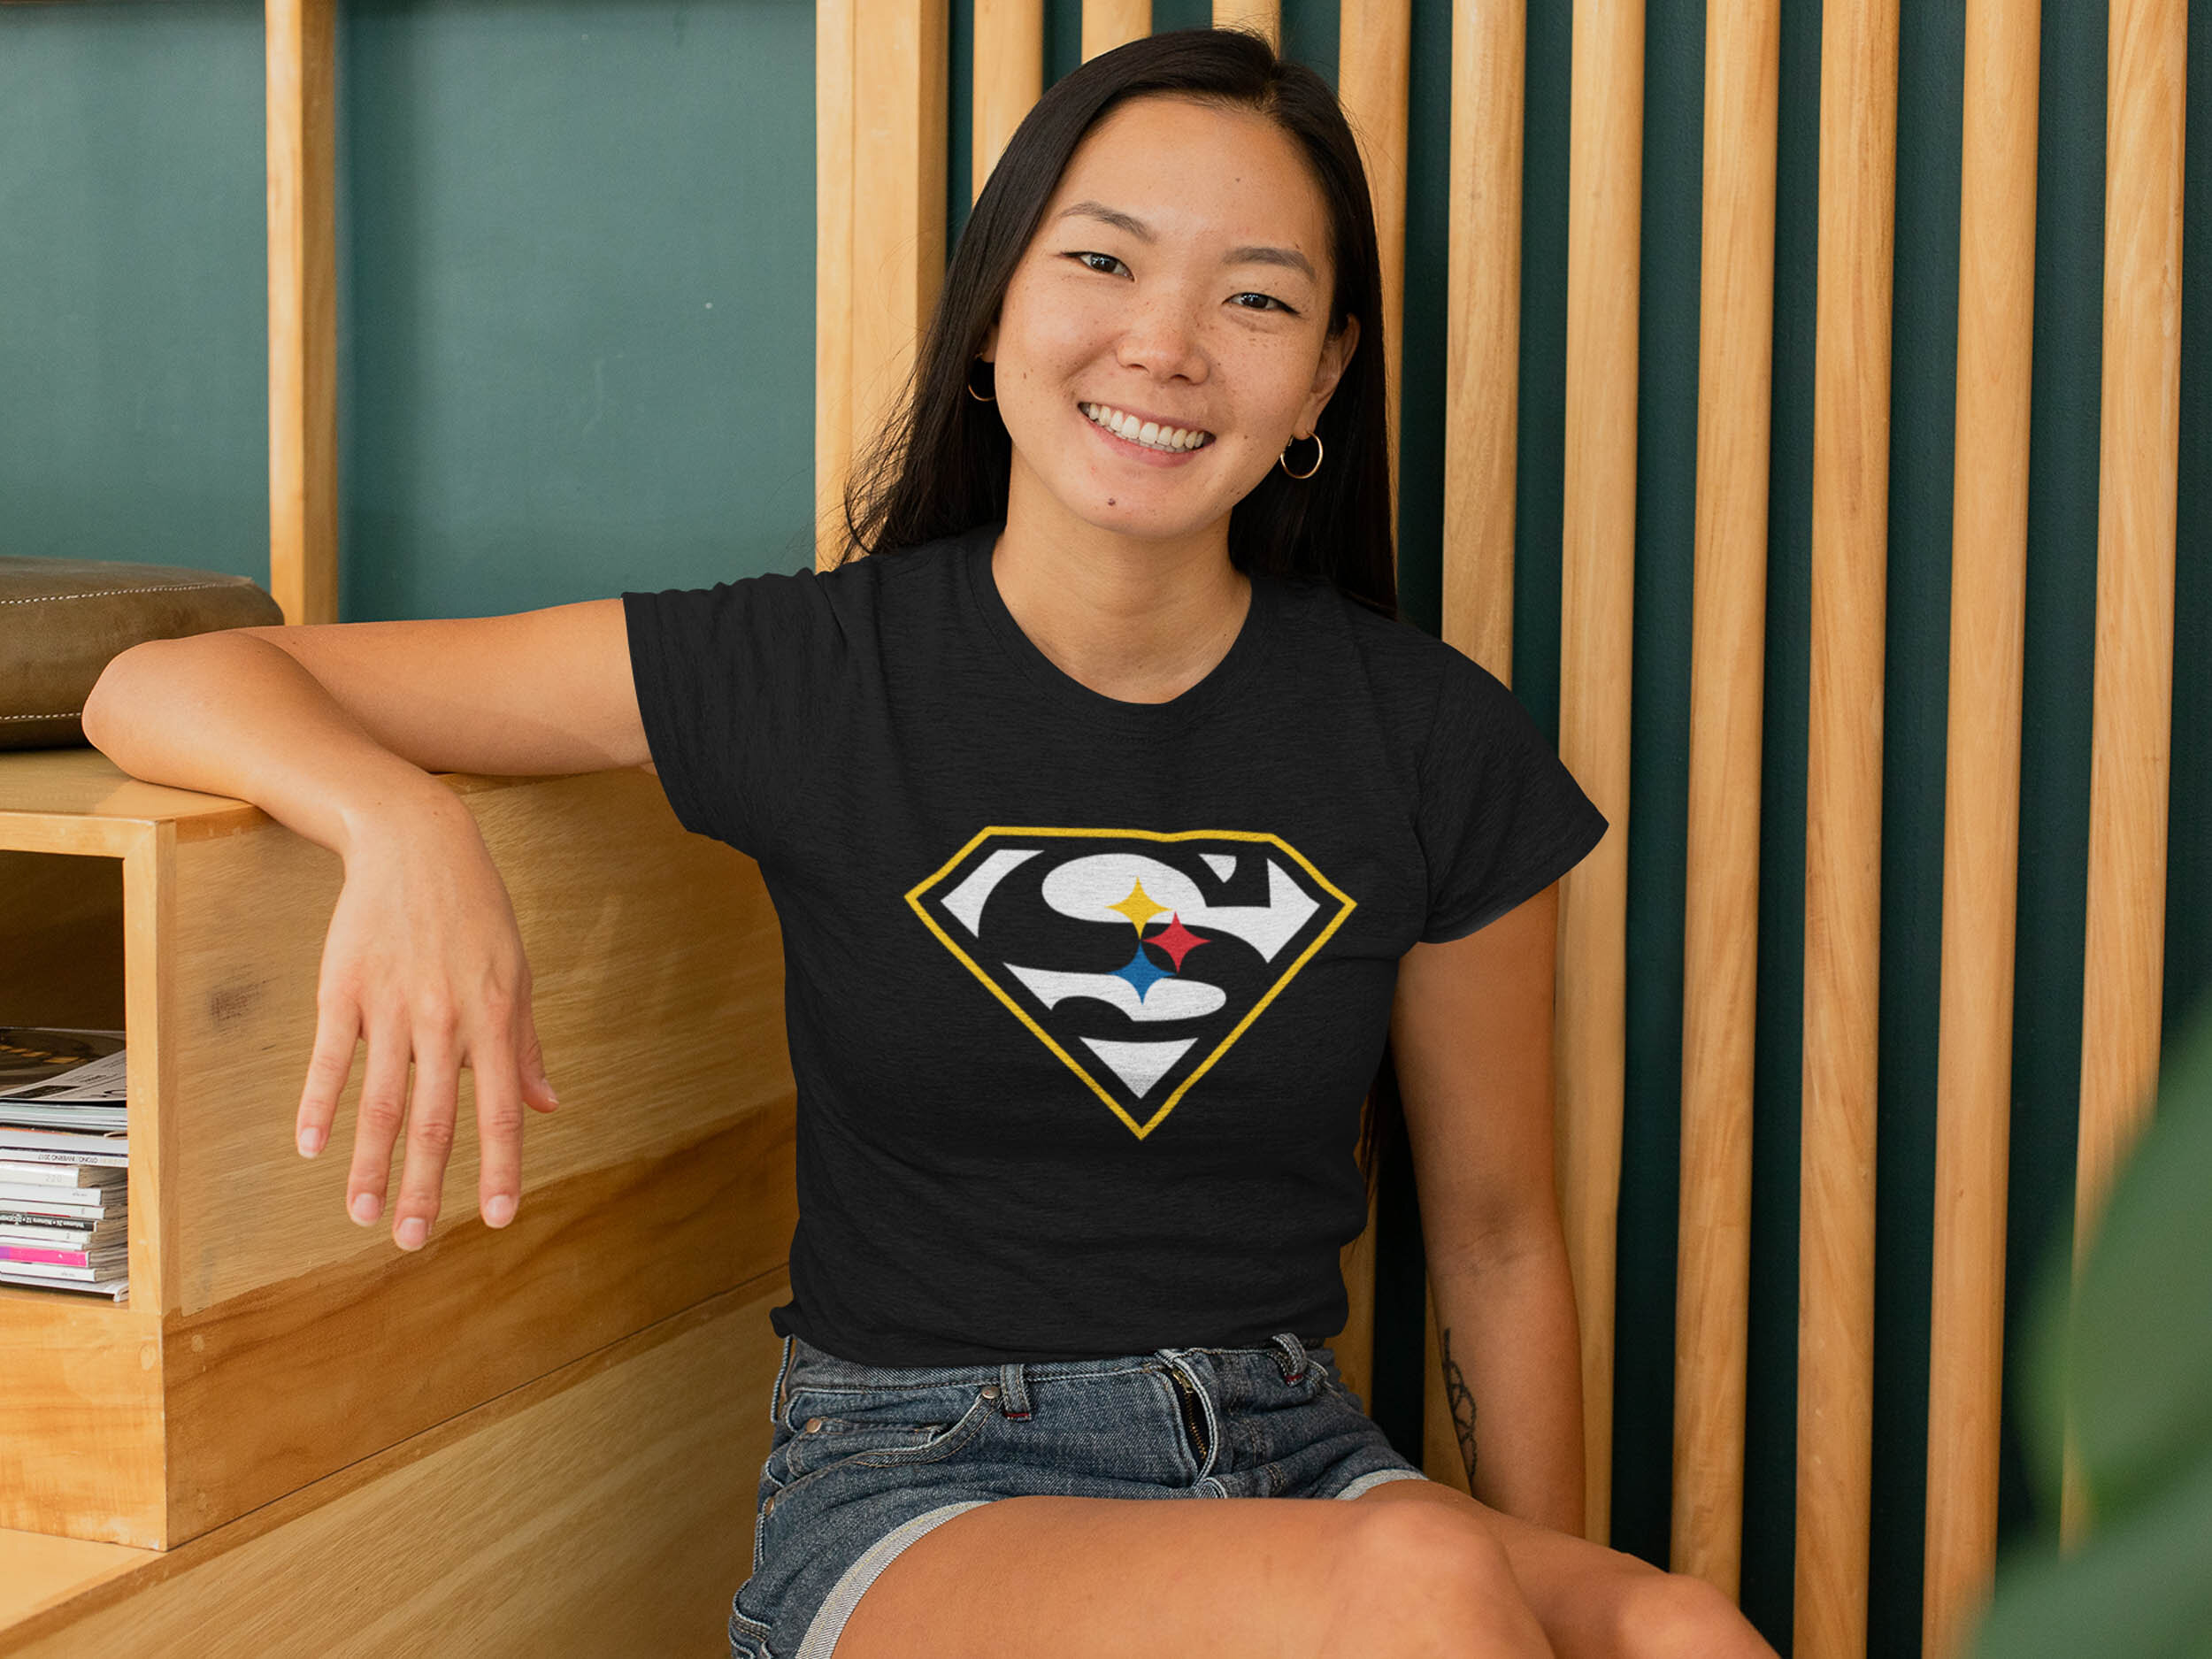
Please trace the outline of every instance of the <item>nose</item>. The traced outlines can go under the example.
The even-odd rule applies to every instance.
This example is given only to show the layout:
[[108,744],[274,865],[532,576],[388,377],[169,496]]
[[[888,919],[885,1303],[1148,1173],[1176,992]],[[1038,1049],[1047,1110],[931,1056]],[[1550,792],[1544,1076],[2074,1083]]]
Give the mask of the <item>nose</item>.
[[1175,295],[1161,294],[1136,304],[1118,347],[1118,360],[1123,367],[1141,370],[1159,379],[1179,378],[1194,382],[1203,381],[1210,367],[1194,321],[1186,303]]

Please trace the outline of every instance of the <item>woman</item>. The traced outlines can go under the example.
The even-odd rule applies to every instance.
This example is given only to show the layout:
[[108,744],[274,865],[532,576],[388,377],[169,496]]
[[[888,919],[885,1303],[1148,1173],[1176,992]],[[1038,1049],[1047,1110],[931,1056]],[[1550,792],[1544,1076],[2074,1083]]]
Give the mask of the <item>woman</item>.
[[[1132,43],[1069,75],[1030,113],[975,208],[901,408],[856,476],[841,566],[481,620],[242,631],[140,648],[116,660],[84,714],[91,741],[140,775],[244,796],[346,857],[298,1132],[303,1155],[321,1150],[359,1037],[369,1046],[347,1195],[357,1220],[378,1221],[413,1058],[394,1240],[418,1248],[435,1215],[459,1066],[476,1073],[485,1221],[514,1215],[522,1106],[551,1110],[512,914],[467,814],[428,771],[536,774],[653,764],[679,819],[757,858],[782,918],[799,1123],[800,1213],[750,1573],[733,1602],[733,1654],[848,1659],[1169,1652],[1496,1655],[1770,1653],[1717,1594],[1583,1541],[1576,1329],[1549,1164],[1549,1048],[1555,883],[1605,828],[1509,693],[1462,655],[1395,620],[1374,229],[1356,150],[1328,88],[1250,35],[1196,30]],[[1355,1141],[1368,1085],[1395,1076],[1417,1158],[1434,1291],[1476,1501],[1421,1476],[1375,1430],[1317,1339],[1347,1322],[1338,1255],[1368,1215]]]

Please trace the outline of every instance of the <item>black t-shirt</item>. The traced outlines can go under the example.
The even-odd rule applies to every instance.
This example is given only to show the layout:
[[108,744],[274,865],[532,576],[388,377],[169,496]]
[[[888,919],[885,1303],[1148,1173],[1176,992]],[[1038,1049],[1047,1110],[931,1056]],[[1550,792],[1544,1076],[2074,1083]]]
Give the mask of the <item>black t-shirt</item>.
[[1256,577],[1240,635],[1208,676],[1166,703],[1127,703],[1062,672],[1022,632],[999,595],[989,563],[999,525],[825,571],[765,574],[698,590],[623,594],[633,667],[650,753],[678,820],[757,859],[782,926],[788,1045],[797,1087],[798,1222],[790,1253],[792,1299],[771,1313],[774,1330],[872,1366],[932,1366],[1105,1357],[1172,1346],[1256,1346],[1284,1329],[1324,1341],[1349,1317],[1339,1256],[1368,1218],[1355,1155],[1362,1103],[1385,1041],[1399,959],[1414,942],[1464,936],[1541,890],[1588,852],[1607,826],[1507,688],[1455,648],[1351,601],[1328,583]]

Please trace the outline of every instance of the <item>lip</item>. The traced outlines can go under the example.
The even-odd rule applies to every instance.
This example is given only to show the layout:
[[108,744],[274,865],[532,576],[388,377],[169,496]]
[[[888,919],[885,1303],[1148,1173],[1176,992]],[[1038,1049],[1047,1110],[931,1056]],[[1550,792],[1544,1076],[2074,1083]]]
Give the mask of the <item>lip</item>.
[[[1196,449],[1174,452],[1152,449],[1122,437],[1093,421],[1084,411],[1080,402],[1073,407],[1077,417],[1087,429],[1115,449],[1118,454],[1158,466],[1173,466],[1186,464],[1211,450],[1219,441],[1217,434],[1210,442]],[[1179,426],[1186,423],[1158,420],[1157,417],[1099,400],[1081,400],[1096,403],[1142,420],[1154,420],[1164,426]]]

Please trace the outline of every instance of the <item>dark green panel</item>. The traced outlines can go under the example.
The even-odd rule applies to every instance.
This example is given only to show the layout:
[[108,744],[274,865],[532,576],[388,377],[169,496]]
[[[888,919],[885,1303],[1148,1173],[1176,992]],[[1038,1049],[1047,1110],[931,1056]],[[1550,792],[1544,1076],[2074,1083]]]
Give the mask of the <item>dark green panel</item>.
[[2190,1010],[2212,1005],[2212,383],[2206,375],[2212,360],[2212,6],[2191,8],[2188,77],[2197,94],[2189,101],[2182,273],[2184,287],[2172,765],[2170,811],[2165,1025],[2170,1048],[2178,1039]]
[[1081,49],[1081,0],[1045,0],[1045,85],[1054,85],[1082,62]]
[[1763,736],[1759,902],[1743,1537],[1740,1597],[1747,1615],[1785,1652],[1792,1632],[1794,1562],[1798,1247],[1801,1096],[1806,805],[1809,671],[1811,498],[1817,284],[1821,21],[1818,0],[1786,0],[1781,9]]
[[2070,1237],[2079,1080],[2093,668],[2101,396],[2107,8],[2101,0],[2047,0],[2042,15],[2033,388],[2031,431],[2021,813],[2008,1240],[2007,1397],[2000,1482],[2000,1535],[2016,1537],[2038,1519],[2023,1464],[2013,1396],[2021,1356],[2021,1295],[2047,1252]]
[[1526,23],[1515,505],[1512,673],[1513,692],[1548,736],[1557,733],[1563,496],[1564,396],[1572,7],[1554,0],[1529,5]]
[[346,616],[353,618],[487,614],[812,563],[812,8],[795,0],[557,0],[543,4],[365,0],[347,9],[341,44]]
[[1870,1651],[1917,1652],[1924,1527],[1926,1415],[1947,711],[1963,66],[1962,13],[1954,7],[1909,7],[1901,13],[1884,750],[1875,1345]]
[[1211,24],[1211,0],[1154,0],[1152,11],[1153,32],[1163,33],[1179,29],[1207,27]]
[[1402,614],[1432,633],[1440,630],[1440,552],[1444,434],[1447,276],[1448,250],[1451,12],[1441,4],[1417,4],[1413,7],[1409,72],[1404,282],[1400,410],[1399,541],[1399,599]]
[[975,192],[972,144],[973,110],[973,0],[952,0],[949,8],[949,52],[947,190],[948,232],[947,245],[949,261],[969,219]]
[[265,183],[261,8],[234,0],[175,0],[164,5],[88,4],[0,8],[0,553],[173,563],[268,580]]
[[1689,690],[1699,342],[1704,11],[1698,0],[1650,0],[1647,12],[1640,290],[1637,533],[1628,862],[1626,1077],[1617,1263],[1612,1542],[1662,1565],[1669,1553],[1679,1125]]

